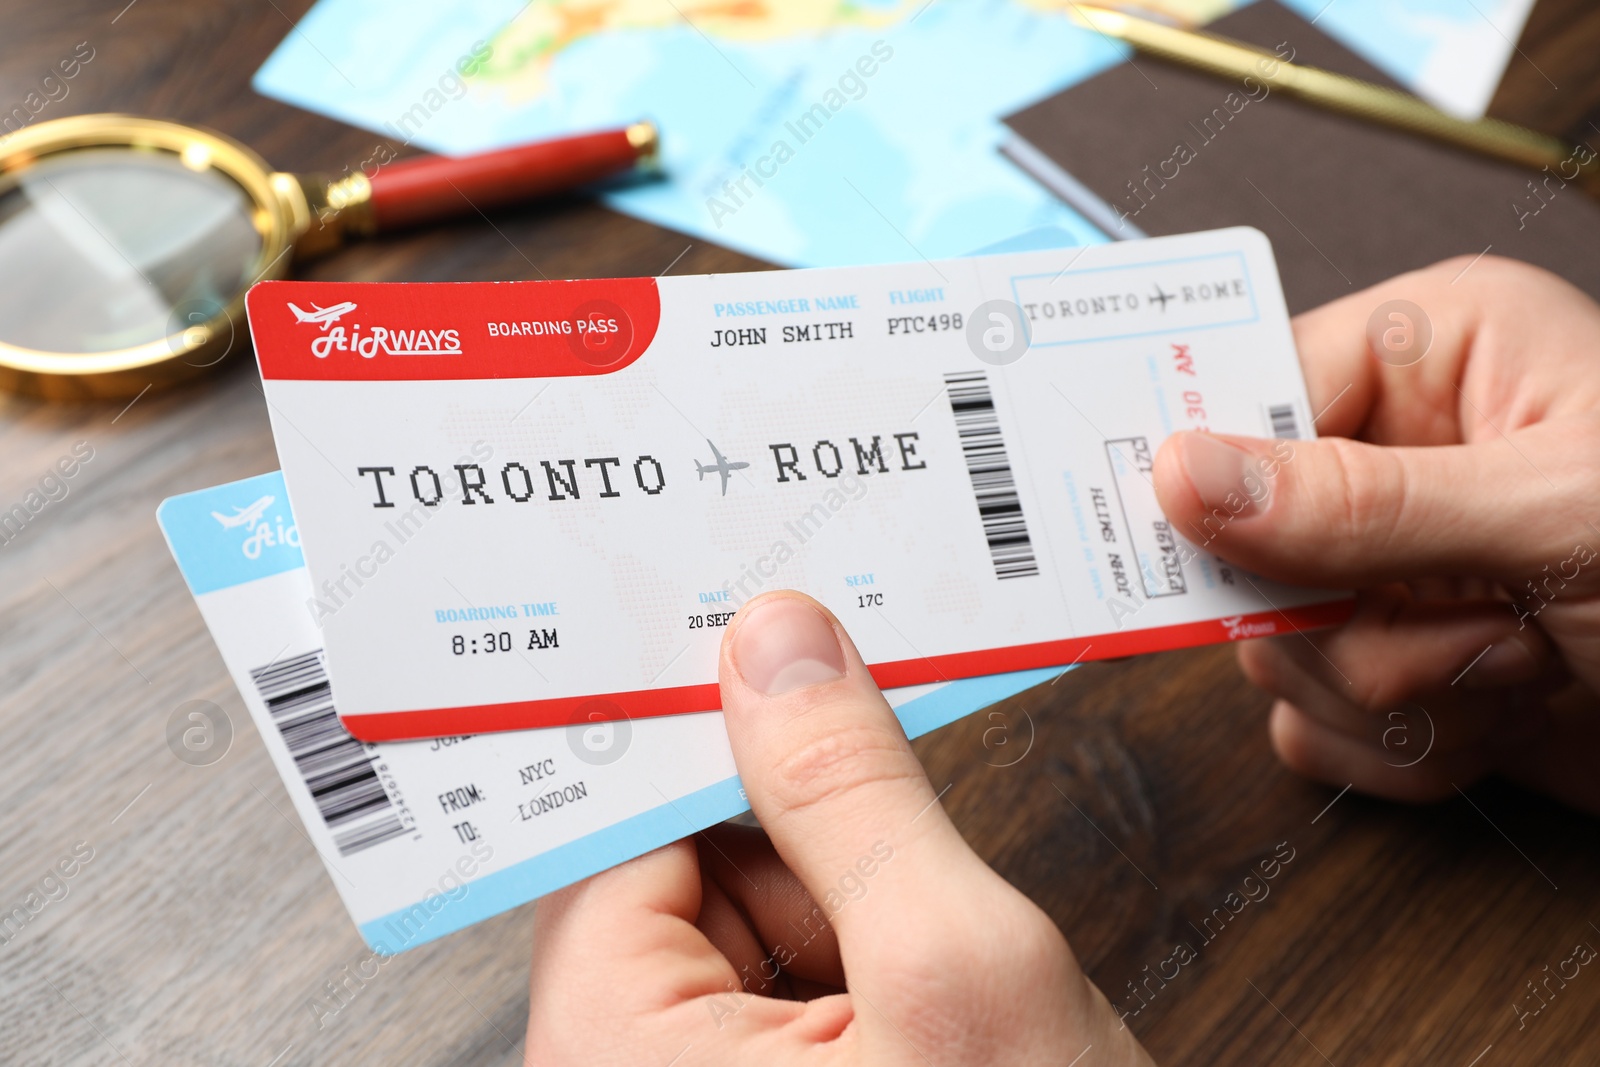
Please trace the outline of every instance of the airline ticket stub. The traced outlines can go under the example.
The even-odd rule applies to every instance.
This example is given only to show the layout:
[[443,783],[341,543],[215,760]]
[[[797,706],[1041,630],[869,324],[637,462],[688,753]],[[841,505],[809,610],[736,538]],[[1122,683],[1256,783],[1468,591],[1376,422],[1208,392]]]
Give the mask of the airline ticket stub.
[[1268,634],[1337,621],[1349,612],[1347,596],[1273,584],[1231,569],[1165,521],[1150,482],[1152,458],[1166,435],[1184,428],[1290,438],[1312,433],[1311,416],[1269,243],[1258,231],[1241,228],[1144,241],[885,266],[625,280],[440,284],[266,282],[251,290],[247,307],[284,474],[300,522],[318,617],[348,729],[365,740],[392,740],[702,711],[717,707],[716,660],[721,631],[741,603],[762,591],[790,586],[813,594],[842,618],[882,686],[906,686]]
[[[274,473],[171,498],[158,514],[172,551],[313,845],[368,945],[390,954],[424,943],[748,810],[719,712],[618,722],[585,721],[557,728],[365,745],[341,728],[318,627],[305,606],[313,599],[282,477]],[[1058,668],[888,691],[886,695],[912,737],[1061,674]],[[1022,727],[998,717],[989,729],[1025,744]],[[999,742],[988,746],[998,766],[1014,760]]]

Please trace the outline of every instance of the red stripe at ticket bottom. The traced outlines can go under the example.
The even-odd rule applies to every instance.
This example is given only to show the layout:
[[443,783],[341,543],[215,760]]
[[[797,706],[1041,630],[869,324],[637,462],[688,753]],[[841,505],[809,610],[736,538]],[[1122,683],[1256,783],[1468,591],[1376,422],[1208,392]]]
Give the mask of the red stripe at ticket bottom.
[[[995,649],[881,663],[870,668],[877,685],[885,689],[1027,670],[1283,634],[1336,625],[1351,617],[1355,601],[1348,597],[1331,602],[1210,620]],[[720,708],[719,685],[710,683],[648,690],[459,707],[341,716],[342,723],[357,739],[373,742],[408,740],[703,712]]]

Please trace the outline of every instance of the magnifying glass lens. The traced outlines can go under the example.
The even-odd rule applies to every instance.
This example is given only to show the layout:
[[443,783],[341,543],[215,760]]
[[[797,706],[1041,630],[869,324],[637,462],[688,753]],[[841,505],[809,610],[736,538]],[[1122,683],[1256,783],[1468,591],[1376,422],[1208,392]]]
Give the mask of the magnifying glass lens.
[[237,183],[205,162],[167,152],[124,148],[89,148],[48,155],[18,174],[0,196],[0,343],[55,353],[95,353],[134,347],[197,328],[222,309],[249,283],[263,247],[251,200]]

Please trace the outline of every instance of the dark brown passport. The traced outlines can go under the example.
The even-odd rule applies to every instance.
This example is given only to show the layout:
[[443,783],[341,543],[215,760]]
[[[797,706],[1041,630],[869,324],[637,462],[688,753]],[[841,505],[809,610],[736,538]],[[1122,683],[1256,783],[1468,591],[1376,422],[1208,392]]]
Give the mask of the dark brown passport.
[[[1244,224],[1258,227],[1272,240],[1291,312],[1299,312],[1403,272],[1458,254],[1492,253],[1542,265],[1600,299],[1600,206],[1576,185],[1561,185],[1558,173],[1534,171],[1334,113],[1268,91],[1261,83],[1233,83],[1138,55],[1126,62],[1005,119],[1007,124],[1151,236]],[[1208,29],[1314,66],[1392,86],[1394,81],[1281,5],[1264,0],[1214,22]]]

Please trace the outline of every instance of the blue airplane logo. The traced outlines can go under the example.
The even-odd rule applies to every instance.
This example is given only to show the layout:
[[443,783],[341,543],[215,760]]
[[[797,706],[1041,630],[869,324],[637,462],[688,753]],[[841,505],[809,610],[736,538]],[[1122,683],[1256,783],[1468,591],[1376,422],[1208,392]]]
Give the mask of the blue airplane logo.
[[746,469],[751,465],[747,462],[729,462],[708,438],[707,443],[715,458],[715,462],[711,464],[701,464],[696,460],[696,464],[700,479],[703,480],[706,474],[713,473],[719,474],[721,479],[721,495],[725,496],[732,471]]
[[216,511],[211,512],[212,517],[225,529],[252,526],[262,519],[265,509],[273,503],[274,497],[270,495],[265,495],[246,506],[235,506],[232,515],[226,515]]

